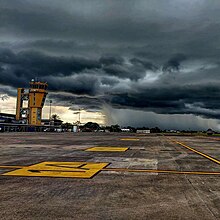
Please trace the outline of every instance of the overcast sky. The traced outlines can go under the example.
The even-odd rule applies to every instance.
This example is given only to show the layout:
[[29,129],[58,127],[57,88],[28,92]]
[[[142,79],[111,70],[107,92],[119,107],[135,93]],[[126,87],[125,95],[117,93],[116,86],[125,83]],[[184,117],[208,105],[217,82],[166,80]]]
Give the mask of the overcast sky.
[[159,126],[163,128],[196,129],[219,128],[220,106],[220,0],[214,0],[61,0],[0,0],[0,92],[15,96],[17,87],[27,87],[30,80],[36,77],[49,83],[50,97],[54,104],[64,108],[69,108],[71,112],[80,107],[90,112],[100,112],[106,115],[106,123],[118,123],[122,125],[147,126]]

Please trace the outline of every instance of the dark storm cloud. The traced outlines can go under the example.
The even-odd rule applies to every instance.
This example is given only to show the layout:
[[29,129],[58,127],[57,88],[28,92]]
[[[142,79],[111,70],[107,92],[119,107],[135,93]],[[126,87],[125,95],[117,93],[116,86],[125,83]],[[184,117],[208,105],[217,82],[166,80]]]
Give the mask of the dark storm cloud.
[[178,54],[176,55],[166,62],[163,67],[163,71],[167,72],[178,71],[180,67],[180,63],[186,59],[186,56],[183,54]]
[[48,79],[48,84],[50,85],[50,89],[53,91],[62,91],[80,95],[87,95],[94,96],[98,93],[99,87],[99,82],[96,76],[94,76],[85,74],[83,75],[75,75],[69,78],[69,77],[64,78],[50,77],[46,78]]
[[[71,58],[58,57],[54,57],[48,56],[38,52],[32,51],[28,51],[20,52],[16,54],[8,49],[0,49],[0,74],[1,84],[16,87],[27,86],[27,82],[34,78],[38,78],[42,80],[47,81],[50,85],[50,89],[56,91],[67,91],[72,92],[78,94],[94,94],[97,81],[92,75],[76,75],[85,70],[95,69],[101,66],[98,61],[89,60],[84,58],[70,57]],[[62,83],[58,80],[61,79]]]
[[112,65],[116,64],[119,65],[123,64],[124,60],[122,57],[110,56],[106,56],[108,55],[101,57],[99,61],[100,61],[101,64],[108,66],[108,65]]
[[29,71],[29,74],[42,76],[47,75],[64,75],[62,76],[70,75],[74,72],[77,73],[86,69],[94,69],[100,67],[100,64],[96,61],[90,60],[83,58],[72,57],[68,58],[64,57],[54,57],[48,56],[42,53],[34,51],[23,51],[16,54],[11,51],[7,49],[0,49],[0,63],[13,66],[17,75],[22,74],[22,71],[25,70]]
[[88,111],[100,111],[102,108],[102,106],[104,103],[102,99],[102,97],[94,97],[84,96],[80,96],[72,95],[67,93],[65,94],[51,94],[50,93],[49,98],[54,100],[56,103],[58,105],[70,107],[71,110],[75,110],[84,109]]
[[151,88],[147,88],[137,93],[127,93],[113,94],[109,100],[114,107],[121,108],[125,108],[128,106],[132,109],[143,109],[161,114],[192,114],[199,115],[203,117],[217,118],[220,119],[220,104],[218,103],[220,90],[218,82],[214,84],[206,85],[198,85],[182,86],[180,89],[176,86],[169,87]]
[[125,66],[117,65],[111,65],[103,67],[103,69],[108,75],[119,76],[121,78],[127,79],[125,78],[137,79],[142,76],[138,76],[141,74],[134,73],[129,71],[125,68],[123,67]]
[[0,89],[0,97],[6,95],[7,94],[9,96],[16,96],[17,95],[17,91],[10,87],[6,86],[1,86]]
[[[22,77],[25,82],[33,78],[37,77],[41,79],[45,79],[50,82],[51,77],[63,77],[72,76],[77,74],[79,75],[73,85],[65,86],[61,84],[51,80],[51,89],[56,90],[62,90],[66,87],[66,90],[70,90],[69,88],[76,86],[78,79],[78,87],[85,88],[87,83],[89,87],[95,83],[92,77],[92,75],[105,75],[116,76],[119,78],[123,78],[138,79],[144,76],[144,67],[133,66],[128,68],[124,63],[123,59],[119,57],[108,57],[104,56],[99,59],[89,59],[81,57],[60,57],[43,54],[45,53],[34,51],[22,51],[15,53],[9,49],[4,49],[0,48],[0,68],[1,80],[2,84],[5,84],[15,86],[15,87],[20,85],[20,80]],[[89,73],[86,75],[91,75],[90,77],[91,78],[85,77],[85,73]],[[114,82],[118,80],[109,79],[109,83],[110,81]],[[7,74],[10,75],[11,80],[8,80]],[[107,78],[105,77],[105,83]]]
[[116,78],[102,77],[101,82],[102,85],[113,86],[120,83],[120,80]]
[[157,68],[154,64],[148,61],[139,59],[140,58],[134,58],[130,59],[130,62],[135,65],[139,65],[143,66],[146,70],[151,70],[155,71]]
[[69,0],[40,0],[36,1],[30,0],[15,0],[13,1],[0,1],[0,49],[0,66],[0,82],[2,89],[6,85],[16,88],[26,86],[30,79],[37,77],[48,82],[51,92],[56,92],[52,97],[56,102],[74,109],[74,105],[89,109],[102,109],[102,105],[109,105],[121,109],[130,109],[150,111],[160,114],[188,114],[199,115],[203,117],[219,119],[220,106],[218,102],[220,95],[220,64],[219,60],[220,54],[220,1],[193,0],[189,1],[177,0],[130,0],[108,1],[96,0],[92,1],[80,0],[73,1]]

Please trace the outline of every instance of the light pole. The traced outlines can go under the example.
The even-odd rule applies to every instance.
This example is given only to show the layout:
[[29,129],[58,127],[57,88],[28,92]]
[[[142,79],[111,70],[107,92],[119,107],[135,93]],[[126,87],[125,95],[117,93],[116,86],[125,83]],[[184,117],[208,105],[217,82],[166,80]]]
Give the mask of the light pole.
[[80,124],[80,119],[81,109],[79,109],[79,126]]
[[81,116],[81,112],[83,109],[84,108],[80,109],[79,108],[78,112],[74,112],[73,114],[78,114],[78,124],[80,125]]
[[49,114],[49,126],[51,126],[51,121],[52,107],[52,100],[49,100],[50,107]]
[[52,100],[49,101],[50,105],[49,116],[49,120],[51,120],[52,108],[51,104],[52,106]]

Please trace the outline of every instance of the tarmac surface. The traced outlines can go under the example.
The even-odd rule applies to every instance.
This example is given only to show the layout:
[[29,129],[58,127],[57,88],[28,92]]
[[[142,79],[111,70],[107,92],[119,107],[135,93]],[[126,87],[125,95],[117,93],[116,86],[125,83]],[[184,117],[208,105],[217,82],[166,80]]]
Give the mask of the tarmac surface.
[[186,136],[141,135],[125,133],[115,134],[109,133],[7,133],[1,133],[0,138],[0,219],[23,219],[89,219],[93,220],[100,219],[179,219],[220,219],[220,138],[214,137]]

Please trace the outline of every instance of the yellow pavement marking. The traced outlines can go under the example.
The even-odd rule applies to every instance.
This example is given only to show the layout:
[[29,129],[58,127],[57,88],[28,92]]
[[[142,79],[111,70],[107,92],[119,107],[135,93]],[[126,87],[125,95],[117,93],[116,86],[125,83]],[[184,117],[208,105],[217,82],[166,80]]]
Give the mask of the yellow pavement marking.
[[125,172],[141,172],[156,173],[160,173],[177,174],[184,174],[201,175],[220,175],[220,172],[216,172],[202,171],[183,171],[167,170],[155,170],[139,169],[134,169],[118,168],[103,168],[102,171],[108,171]]
[[103,168],[107,166],[110,163],[103,163],[83,162],[43,162],[41,163],[25,167],[12,171],[3,174],[1,175],[8,176],[29,176],[34,177],[32,176],[39,177],[59,177],[80,178],[91,178]]
[[139,141],[141,139],[137,138],[122,138],[119,140],[126,141]]
[[123,152],[129,149],[126,147],[93,147],[85,150],[86,151],[93,151],[97,152],[95,151],[100,152]]
[[170,140],[188,149],[206,158],[220,165],[220,161],[206,154],[194,149],[195,148],[192,148],[183,143],[182,143],[170,138],[167,138]]
[[91,178],[100,171],[108,171],[123,172],[154,173],[175,174],[179,174],[202,175],[220,175],[220,172],[198,171],[186,171],[164,170],[157,170],[139,169],[117,168],[105,168],[110,163],[105,163],[75,162],[44,162],[29,166],[0,166],[0,168],[5,169],[18,169],[13,171],[11,171],[0,175],[11,176],[15,176],[46,177],[59,177],[70,178]]

